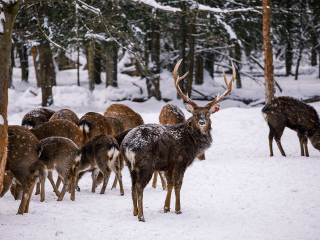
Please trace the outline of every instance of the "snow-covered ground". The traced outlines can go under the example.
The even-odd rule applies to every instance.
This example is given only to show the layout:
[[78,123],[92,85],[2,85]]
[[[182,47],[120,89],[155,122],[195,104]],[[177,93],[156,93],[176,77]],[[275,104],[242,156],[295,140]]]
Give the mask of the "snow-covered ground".
[[[76,201],[70,201],[70,194],[66,194],[63,202],[58,202],[49,181],[46,185],[46,200],[40,203],[40,196],[32,195],[29,213],[22,216],[16,215],[20,201],[15,201],[10,192],[0,199],[0,239],[218,239],[282,239],[294,240],[299,239],[320,239],[320,152],[308,144],[310,157],[301,157],[298,137],[295,132],[286,129],[282,138],[282,145],[288,157],[282,157],[274,142],[274,157],[269,157],[268,134],[269,130],[261,114],[262,105],[250,107],[238,101],[224,100],[221,104],[221,111],[211,116],[212,124],[213,145],[206,152],[206,160],[202,161],[196,160],[186,171],[181,192],[182,215],[177,215],[173,212],[163,214],[163,209],[166,192],[161,189],[160,180],[156,189],[152,188],[150,182],[144,192],[144,209],[145,223],[140,222],[134,217],[131,196],[131,182],[127,166],[122,170],[125,196],[120,196],[119,188],[110,190],[114,175],[111,176],[105,195],[99,195],[100,187],[95,194],[91,193],[91,177],[88,173],[79,183],[82,192],[76,192]],[[94,111],[101,113],[119,96],[136,96],[141,94],[139,88],[132,85],[133,80],[146,94],[145,81],[119,74],[119,89],[105,89],[102,83],[93,93],[88,91],[87,72],[81,71],[81,87],[69,86],[76,82],[74,69],[57,73],[58,87],[54,88],[54,105],[49,108],[55,110],[66,108],[73,110],[81,117],[85,112]],[[14,69],[14,81],[15,89],[9,91],[9,100],[8,117],[10,125],[21,124],[21,120],[25,113],[41,105],[41,93],[35,86],[34,72],[30,73],[29,83],[20,83],[20,69]],[[316,95],[320,92],[320,83],[315,74],[300,76],[300,81],[295,81],[291,78],[276,78],[284,91],[281,95],[288,95],[300,98]],[[166,103],[151,99],[143,103],[127,101],[122,102],[141,114],[146,123],[157,123],[160,110]],[[264,98],[263,87],[247,78],[242,78],[243,89],[234,89],[232,94],[254,99]],[[162,76],[163,80],[160,84],[163,97],[173,98],[172,103],[177,104],[184,112],[187,117],[191,116],[184,108],[181,100],[177,100],[171,73],[165,71]],[[205,84],[196,88],[207,93],[224,92],[223,88],[213,88],[213,81],[206,78]],[[214,83],[223,84],[223,78],[218,76]],[[175,198],[173,193],[170,209],[174,209]],[[320,102],[312,104],[320,113]],[[201,106],[207,102],[196,102]],[[38,95],[31,94],[29,88]]]

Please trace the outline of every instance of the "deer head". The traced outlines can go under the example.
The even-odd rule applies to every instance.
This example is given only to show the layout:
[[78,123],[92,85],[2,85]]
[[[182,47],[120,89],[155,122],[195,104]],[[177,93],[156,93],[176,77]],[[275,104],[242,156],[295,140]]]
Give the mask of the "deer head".
[[210,127],[211,123],[210,119],[210,115],[214,113],[219,110],[220,105],[217,104],[224,99],[232,90],[236,74],[234,66],[232,62],[232,68],[233,74],[229,84],[224,71],[222,68],[225,82],[227,87],[226,91],[219,97],[219,93],[216,98],[203,107],[199,106],[187,96],[183,94],[178,84],[182,79],[184,79],[188,72],[181,77],[177,76],[177,72],[182,59],[176,64],[174,71],[174,81],[176,89],[181,98],[185,101],[185,106],[187,111],[193,115],[191,121],[203,132]]

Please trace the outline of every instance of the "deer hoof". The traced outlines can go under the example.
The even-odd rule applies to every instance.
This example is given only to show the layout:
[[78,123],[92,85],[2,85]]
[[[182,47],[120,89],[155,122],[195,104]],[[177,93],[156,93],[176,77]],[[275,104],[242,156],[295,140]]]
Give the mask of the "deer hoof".
[[168,207],[164,207],[164,213],[170,212],[170,208]]
[[176,209],[175,213],[177,214],[181,214],[182,213],[179,209],[178,212]]
[[140,216],[142,217],[139,217],[139,221],[145,222],[144,216]]
[[76,189],[79,193],[81,190],[79,186],[76,186]]

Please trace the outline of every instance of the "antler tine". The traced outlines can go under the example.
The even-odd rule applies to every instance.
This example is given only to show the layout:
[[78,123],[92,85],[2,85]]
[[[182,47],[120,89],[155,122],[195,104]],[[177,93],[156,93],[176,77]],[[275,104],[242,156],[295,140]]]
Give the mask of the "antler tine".
[[218,103],[224,99],[225,97],[229,95],[233,88],[233,84],[235,79],[236,73],[235,68],[233,62],[231,62],[232,66],[232,70],[233,72],[232,77],[229,84],[228,84],[226,76],[224,71],[222,68],[225,83],[226,83],[227,88],[225,92],[219,97],[219,93],[218,95],[215,99],[208,103],[205,107],[210,107]]
[[181,65],[182,59],[180,59],[177,63],[174,69],[174,81],[176,89],[181,98],[186,102],[190,104],[194,107],[198,107],[198,105],[189,98],[189,97],[183,94],[178,84],[180,80],[184,79],[185,77],[189,72],[185,73],[182,77],[179,77],[177,73],[180,63]]

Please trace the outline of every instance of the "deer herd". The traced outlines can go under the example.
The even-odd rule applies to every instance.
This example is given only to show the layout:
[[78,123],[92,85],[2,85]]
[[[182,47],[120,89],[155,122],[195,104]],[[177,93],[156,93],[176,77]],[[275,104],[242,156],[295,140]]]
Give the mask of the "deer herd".
[[[80,191],[79,181],[86,172],[90,172],[92,176],[92,193],[102,183],[100,194],[104,194],[112,171],[116,174],[112,188],[116,188],[118,181],[120,186],[120,195],[124,195],[124,191],[121,172],[125,165],[129,168],[132,184],[133,215],[138,217],[138,221],[145,221],[143,213],[143,190],[154,175],[152,187],[156,187],[157,176],[160,176],[163,189],[167,189],[167,194],[164,205],[164,212],[170,212],[171,195],[173,188],[175,193],[175,213],[181,214],[180,197],[180,190],[186,169],[197,158],[201,160],[205,159],[205,150],[209,148],[212,142],[210,116],[219,110],[219,104],[232,90],[235,77],[235,69],[232,63],[232,77],[229,84],[223,71],[226,88],[224,94],[217,97],[203,107],[199,106],[181,91],[178,84],[187,74],[179,78],[177,74],[181,59],[176,65],[174,71],[174,82],[176,90],[185,103],[185,109],[193,115],[186,120],[184,114],[176,105],[168,104],[163,107],[159,117],[160,124],[145,124],[141,116],[130,108],[122,104],[113,104],[107,108],[103,115],[93,112],[89,112],[79,119],[73,111],[64,109],[55,112],[45,108],[35,109],[26,114],[22,120],[22,126],[8,126],[8,152],[2,196],[10,189],[15,199],[22,199],[17,214],[27,213],[33,190],[36,186],[36,195],[40,193],[40,202],[45,201],[45,183],[48,178],[59,201],[62,201],[66,192],[71,193],[70,199],[75,201],[75,190]],[[297,131],[300,142],[302,156],[309,156],[307,145],[307,137],[316,149],[320,150],[320,123],[318,115],[314,108],[293,98],[287,97],[277,97],[268,102],[262,110],[262,114],[270,129],[269,138],[270,156],[273,156],[272,142],[274,138],[283,156],[285,156],[280,140],[285,127]],[[58,178],[55,182],[52,173],[54,169],[58,174]],[[62,182],[62,189],[60,193],[59,186]]]

